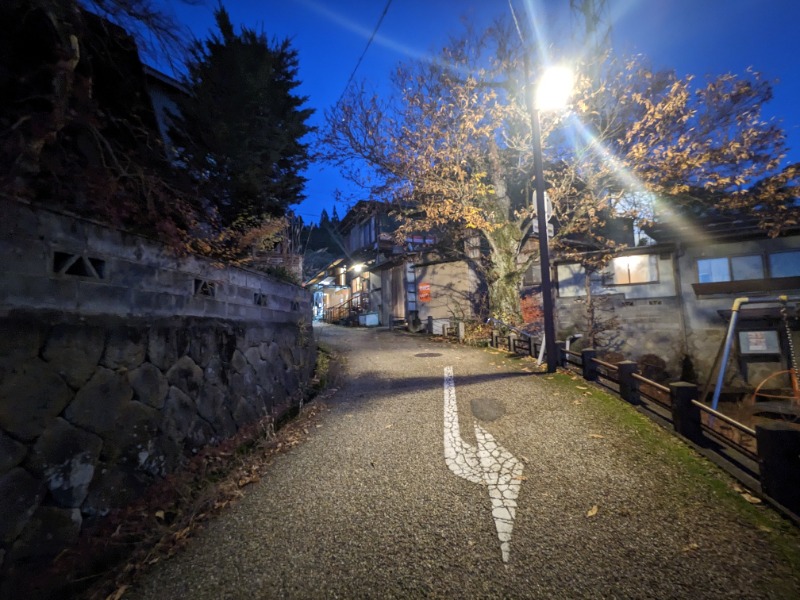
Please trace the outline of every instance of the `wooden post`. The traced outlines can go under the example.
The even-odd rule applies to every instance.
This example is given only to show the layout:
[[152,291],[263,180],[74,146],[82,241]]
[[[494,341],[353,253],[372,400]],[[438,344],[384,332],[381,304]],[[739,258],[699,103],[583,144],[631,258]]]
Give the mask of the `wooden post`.
[[431,335],[433,334],[433,318],[432,316],[428,316],[427,321],[427,333]]
[[557,340],[556,344],[558,355],[558,366],[563,368],[567,366],[567,360],[568,358],[566,352],[566,342],[564,341]]
[[495,329],[496,330],[492,330],[491,335],[491,346],[495,348],[498,348],[499,341],[499,331]]
[[582,359],[582,366],[583,378],[588,381],[596,381],[598,377],[597,372],[597,365],[593,362],[597,354],[595,348],[588,348],[581,351]]
[[507,339],[508,347],[508,351],[511,353],[516,353],[516,345],[517,335],[513,332],[508,335]]
[[639,383],[632,375],[638,373],[638,366],[636,362],[632,361],[622,361],[617,364],[618,371],[619,389],[621,398],[633,405],[640,405]]
[[461,343],[463,343],[465,339],[466,335],[465,330],[465,323],[462,321],[457,321],[457,325],[458,341]]
[[761,488],[763,492],[788,509],[796,515],[800,515],[800,448],[800,430],[791,427],[787,424],[781,423],[770,423],[762,425],[756,425],[757,452],[759,457]]
[[705,441],[702,430],[701,423],[700,408],[691,402],[698,397],[697,386],[686,382],[675,382],[669,384],[671,398],[673,426],[676,432],[691,441],[700,445],[704,445]]

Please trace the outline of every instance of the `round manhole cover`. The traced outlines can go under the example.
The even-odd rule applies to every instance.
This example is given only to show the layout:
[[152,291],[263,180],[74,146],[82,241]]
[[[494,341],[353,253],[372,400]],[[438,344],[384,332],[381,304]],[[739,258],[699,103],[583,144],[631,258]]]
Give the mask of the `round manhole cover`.
[[505,407],[500,401],[492,398],[478,398],[471,400],[471,407],[473,415],[478,419],[482,421],[493,421],[502,417],[505,413]]
[[413,356],[418,357],[425,358],[432,357],[437,357],[442,355],[441,353],[431,352],[424,352],[422,353],[418,353]]

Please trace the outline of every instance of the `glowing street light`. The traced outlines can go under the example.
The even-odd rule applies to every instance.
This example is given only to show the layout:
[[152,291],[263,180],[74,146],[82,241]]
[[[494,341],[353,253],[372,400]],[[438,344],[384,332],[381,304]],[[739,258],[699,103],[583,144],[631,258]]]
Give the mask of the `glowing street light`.
[[531,104],[530,111],[534,165],[536,204],[540,258],[542,303],[544,326],[544,341],[548,374],[555,372],[558,365],[555,332],[554,306],[550,267],[549,246],[547,232],[547,217],[545,209],[545,188],[539,111],[546,110],[551,111],[565,109],[571,93],[573,84],[573,76],[571,71],[564,67],[551,67],[546,70],[541,78],[536,90],[535,98],[530,98]]

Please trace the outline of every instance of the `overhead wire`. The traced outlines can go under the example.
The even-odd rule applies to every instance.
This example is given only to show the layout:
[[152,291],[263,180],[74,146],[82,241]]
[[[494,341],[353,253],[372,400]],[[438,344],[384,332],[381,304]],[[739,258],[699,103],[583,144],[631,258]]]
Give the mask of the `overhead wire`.
[[356,73],[377,33],[385,17],[392,2],[392,0],[387,0],[386,4],[380,16],[376,25],[371,34],[363,51],[349,77],[339,98],[334,106],[334,109],[340,104],[343,98],[354,78]]

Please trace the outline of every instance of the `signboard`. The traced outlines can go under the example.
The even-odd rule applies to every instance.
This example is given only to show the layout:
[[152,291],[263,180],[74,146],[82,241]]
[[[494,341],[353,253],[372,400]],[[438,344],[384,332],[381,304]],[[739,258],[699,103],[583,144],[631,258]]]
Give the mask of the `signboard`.
[[765,331],[739,331],[740,350],[742,355],[753,354],[780,354],[780,348],[778,336],[778,332],[774,330],[769,330]]
[[423,302],[430,302],[431,298],[430,288],[430,284],[422,282],[418,286],[418,293],[417,297],[418,301]]

